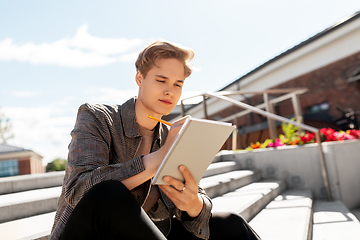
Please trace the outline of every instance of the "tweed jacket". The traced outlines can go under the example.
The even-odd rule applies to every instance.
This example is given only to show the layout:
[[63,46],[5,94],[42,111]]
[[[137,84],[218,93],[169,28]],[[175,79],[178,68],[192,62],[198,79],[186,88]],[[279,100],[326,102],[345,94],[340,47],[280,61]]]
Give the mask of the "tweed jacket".
[[[84,194],[96,184],[103,181],[110,180],[116,180],[120,181],[135,175],[145,170],[141,156],[134,158],[135,155],[140,145],[141,138],[135,116],[135,104],[136,98],[134,97],[126,102],[122,105],[95,105],[85,104],[81,105],[78,111],[76,123],[71,133],[72,139],[69,145],[69,149],[68,160],[61,195],[59,199],[58,206],[52,231],[50,238],[51,240],[59,238],[73,210]],[[174,216],[180,220],[185,228],[197,237],[204,239],[209,239],[209,222],[212,206],[211,201],[204,191],[199,186],[199,192],[203,200],[203,208],[200,214],[195,218],[191,218],[186,214],[179,210],[165,194],[161,192],[162,199],[169,215],[170,223],[165,230],[161,229],[165,235],[170,231],[171,225],[171,220]],[[155,129],[154,142],[151,151],[156,151],[164,144],[168,133],[168,127],[160,122]],[[141,206],[144,202],[150,189],[150,179],[131,191]]]

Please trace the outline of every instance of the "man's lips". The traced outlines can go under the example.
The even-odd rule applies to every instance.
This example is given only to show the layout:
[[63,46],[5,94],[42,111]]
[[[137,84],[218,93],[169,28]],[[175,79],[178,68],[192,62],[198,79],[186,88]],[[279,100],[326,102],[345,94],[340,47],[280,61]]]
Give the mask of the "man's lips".
[[163,99],[159,99],[159,101],[163,103],[169,105],[173,103],[168,100]]

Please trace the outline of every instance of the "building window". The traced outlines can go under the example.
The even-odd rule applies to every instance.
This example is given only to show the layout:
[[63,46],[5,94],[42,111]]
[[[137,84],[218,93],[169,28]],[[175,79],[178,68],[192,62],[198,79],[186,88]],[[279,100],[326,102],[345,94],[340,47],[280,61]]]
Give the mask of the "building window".
[[329,103],[325,102],[327,103],[324,103],[318,104],[308,107],[306,112],[309,113],[317,113],[327,111],[329,108]]
[[18,175],[18,161],[15,159],[11,159],[9,160],[4,160],[0,161],[0,177],[3,177],[14,176]]

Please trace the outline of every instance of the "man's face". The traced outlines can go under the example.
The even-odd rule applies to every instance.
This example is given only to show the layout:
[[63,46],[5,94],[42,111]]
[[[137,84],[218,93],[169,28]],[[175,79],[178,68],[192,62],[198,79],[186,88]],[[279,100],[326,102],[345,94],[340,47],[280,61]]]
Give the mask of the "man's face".
[[159,117],[162,115],[169,115],[176,105],[181,95],[185,78],[184,73],[184,67],[182,63],[176,59],[160,59],[155,62],[156,66],[150,69],[145,78],[144,78],[139,71],[136,75],[136,81],[139,87],[139,93],[137,101],[141,111],[145,111],[148,114]]

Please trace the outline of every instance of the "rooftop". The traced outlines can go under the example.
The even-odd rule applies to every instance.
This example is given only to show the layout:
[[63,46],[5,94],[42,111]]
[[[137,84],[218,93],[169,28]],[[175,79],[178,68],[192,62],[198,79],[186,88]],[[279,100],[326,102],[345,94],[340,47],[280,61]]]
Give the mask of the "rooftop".
[[14,146],[9,145],[4,143],[0,143],[0,154],[7,153],[15,152],[19,152],[32,151],[30,150]]

